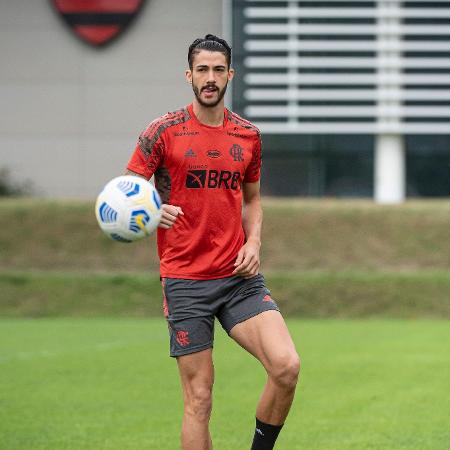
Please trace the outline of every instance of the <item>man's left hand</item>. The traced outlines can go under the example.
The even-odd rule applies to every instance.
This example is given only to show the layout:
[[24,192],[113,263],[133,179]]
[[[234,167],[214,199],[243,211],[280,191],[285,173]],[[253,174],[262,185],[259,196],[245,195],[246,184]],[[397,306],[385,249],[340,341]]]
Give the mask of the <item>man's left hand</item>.
[[260,248],[260,244],[259,240],[249,239],[242,247],[239,251],[236,260],[234,264],[235,268],[232,275],[237,275],[241,276],[246,279],[251,278],[258,274],[260,265],[260,259],[259,254]]

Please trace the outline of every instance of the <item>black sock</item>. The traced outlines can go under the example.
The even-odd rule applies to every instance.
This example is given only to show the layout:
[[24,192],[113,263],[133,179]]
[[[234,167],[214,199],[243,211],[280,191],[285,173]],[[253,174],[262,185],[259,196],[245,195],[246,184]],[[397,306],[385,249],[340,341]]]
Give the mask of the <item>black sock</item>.
[[256,417],[256,427],[252,446],[250,450],[271,450],[274,448],[275,442],[283,426],[284,425],[272,425],[264,423],[260,421]]

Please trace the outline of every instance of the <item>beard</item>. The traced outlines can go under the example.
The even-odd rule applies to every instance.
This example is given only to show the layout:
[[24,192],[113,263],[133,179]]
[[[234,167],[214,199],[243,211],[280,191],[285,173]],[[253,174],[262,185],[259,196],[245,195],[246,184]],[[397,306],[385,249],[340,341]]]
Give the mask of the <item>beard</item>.
[[228,81],[222,90],[221,91],[218,87],[218,95],[216,100],[211,102],[205,102],[205,101],[201,99],[201,90],[196,86],[195,86],[193,82],[192,85],[193,91],[198,102],[198,103],[204,107],[208,107],[209,108],[217,106],[221,101],[226,93],[228,83]]

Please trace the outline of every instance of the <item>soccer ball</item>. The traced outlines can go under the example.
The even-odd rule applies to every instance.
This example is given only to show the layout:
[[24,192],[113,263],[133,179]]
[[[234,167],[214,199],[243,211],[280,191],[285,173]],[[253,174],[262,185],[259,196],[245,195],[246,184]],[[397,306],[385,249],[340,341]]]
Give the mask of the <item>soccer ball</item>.
[[144,238],[153,232],[158,226],[161,216],[161,201],[158,193],[152,183],[140,177],[128,175],[117,177],[108,182],[97,198],[95,209],[96,216],[99,226],[106,235],[112,239],[120,242],[129,243]]

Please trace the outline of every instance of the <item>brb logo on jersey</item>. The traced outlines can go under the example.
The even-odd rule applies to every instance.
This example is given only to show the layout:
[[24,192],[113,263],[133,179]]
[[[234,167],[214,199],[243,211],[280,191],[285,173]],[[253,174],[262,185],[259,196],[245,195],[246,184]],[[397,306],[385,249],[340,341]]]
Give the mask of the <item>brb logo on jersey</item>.
[[187,172],[186,187],[192,189],[196,189],[207,188],[211,189],[220,188],[236,190],[239,188],[239,181],[241,176],[240,172],[233,172],[224,170],[220,171],[216,170],[190,170]]

